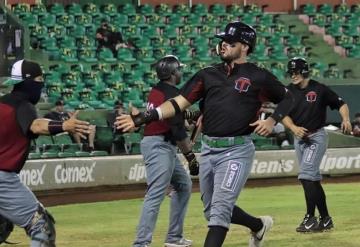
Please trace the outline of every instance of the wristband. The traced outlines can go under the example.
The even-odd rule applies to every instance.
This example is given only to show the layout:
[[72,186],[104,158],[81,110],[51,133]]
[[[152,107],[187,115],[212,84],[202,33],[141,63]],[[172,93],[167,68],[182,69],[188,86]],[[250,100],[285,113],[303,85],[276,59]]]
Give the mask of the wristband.
[[49,120],[48,126],[48,130],[51,135],[56,135],[56,134],[64,132],[63,128],[62,124],[63,126],[63,121],[57,121],[51,120],[50,122]]
[[181,112],[181,110],[177,102],[172,98],[173,99],[169,99],[169,100],[173,107],[175,111],[175,115],[176,115]]
[[131,113],[131,117],[135,125],[135,127],[139,127],[144,124],[150,123],[150,122],[159,120],[159,115],[157,110],[156,109],[152,109],[152,110],[144,112],[140,112],[140,113],[136,115],[132,115]]

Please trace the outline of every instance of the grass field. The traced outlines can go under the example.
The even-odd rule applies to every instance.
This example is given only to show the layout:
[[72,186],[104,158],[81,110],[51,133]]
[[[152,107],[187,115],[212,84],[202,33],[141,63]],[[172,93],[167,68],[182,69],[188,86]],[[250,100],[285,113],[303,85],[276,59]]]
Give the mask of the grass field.
[[[360,247],[360,229],[359,225],[360,219],[360,183],[348,183],[344,184],[325,184],[324,188],[326,192],[330,212],[334,219],[335,229],[329,232],[313,234],[299,234],[295,232],[295,228],[303,217],[304,213],[304,201],[301,186],[281,186],[261,188],[246,188],[239,197],[238,205],[254,215],[264,215],[268,214],[274,217],[275,223],[264,245],[266,247],[315,247],[319,246],[334,247]],[[130,247],[135,235],[135,230],[142,204],[142,199],[106,202],[50,207],[49,210],[57,220],[57,247]],[[206,222],[203,216],[199,193],[193,193],[185,223],[185,237],[192,239],[195,247],[202,247],[207,230]],[[152,247],[163,246],[164,237],[167,231],[169,198],[166,198],[162,206],[154,236]],[[232,226],[224,243],[223,247],[234,247],[247,246],[249,235],[247,229],[239,226]],[[16,228],[8,240],[22,243],[14,246],[22,247],[29,246],[27,237],[22,229]]]

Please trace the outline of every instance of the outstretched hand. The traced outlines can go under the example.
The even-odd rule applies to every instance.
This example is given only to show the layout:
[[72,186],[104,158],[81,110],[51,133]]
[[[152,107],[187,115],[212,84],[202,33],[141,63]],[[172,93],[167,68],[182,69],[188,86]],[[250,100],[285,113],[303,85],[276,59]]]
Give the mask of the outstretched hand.
[[90,133],[89,124],[90,126],[89,122],[76,119],[79,112],[78,110],[73,113],[70,114],[70,118],[67,120],[63,122],[63,130],[67,132],[73,133],[77,133],[79,134],[81,138],[86,139],[86,135]]
[[129,106],[129,111],[130,115],[124,114],[117,116],[114,124],[117,130],[122,130],[122,132],[132,132],[136,130],[137,128],[131,116],[135,116],[141,113],[140,112],[140,111],[130,103]]
[[270,117],[265,120],[257,120],[257,121],[250,124],[250,126],[255,127],[256,125],[256,128],[254,130],[255,133],[261,136],[267,136],[272,133],[273,128],[275,124],[275,120],[274,120]]

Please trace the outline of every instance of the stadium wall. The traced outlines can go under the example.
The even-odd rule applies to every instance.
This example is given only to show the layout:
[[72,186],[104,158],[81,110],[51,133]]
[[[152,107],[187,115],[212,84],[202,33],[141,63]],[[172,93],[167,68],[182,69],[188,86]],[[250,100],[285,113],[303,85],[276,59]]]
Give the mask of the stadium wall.
[[[21,180],[34,191],[56,190],[61,189],[96,187],[96,186],[125,185],[145,183],[146,179],[145,167],[141,155],[135,155],[131,156],[115,156],[105,157],[77,158],[34,160],[28,160],[20,175]],[[257,151],[255,157],[250,177],[251,179],[260,178],[271,178],[296,176],[298,172],[298,163],[295,157],[294,150],[283,150],[275,151]],[[338,149],[328,149],[321,164],[321,169],[324,175],[360,174],[360,148],[340,148]]]

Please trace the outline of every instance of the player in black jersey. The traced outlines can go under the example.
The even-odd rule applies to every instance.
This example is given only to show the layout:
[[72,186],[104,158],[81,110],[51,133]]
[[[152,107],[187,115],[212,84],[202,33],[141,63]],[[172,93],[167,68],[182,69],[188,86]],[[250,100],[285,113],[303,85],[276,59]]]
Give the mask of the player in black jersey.
[[[349,110],[347,104],[334,92],[327,86],[309,78],[309,67],[307,62],[304,58],[294,57],[288,63],[288,73],[291,77],[292,83],[288,86],[288,90],[291,91],[295,101],[293,107],[287,116],[283,120],[284,125],[290,129],[294,135],[294,144],[300,168],[298,177],[304,189],[307,211],[303,220],[296,229],[297,232],[302,232],[323,231],[333,228],[333,222],[328,212],[325,194],[320,182],[322,178],[320,171],[320,164],[326,150],[328,141],[327,134],[323,127],[324,127],[326,119],[326,108],[337,109],[342,117],[341,129],[343,133],[350,134],[352,126],[349,117]],[[319,208],[320,218],[319,223],[315,215],[315,208]]]
[[[287,109],[292,103],[292,97],[274,75],[252,63],[247,62],[247,56],[255,49],[256,39],[256,31],[250,26],[241,22],[231,22],[226,27],[224,32],[216,35],[220,40],[217,51],[223,62],[201,69],[185,84],[181,91],[181,95],[170,100],[155,109],[133,116],[123,116],[118,118],[117,123],[119,129],[130,130],[136,126],[156,120],[170,117],[188,107],[195,102],[200,101],[203,113],[203,126],[202,149],[199,174],[201,195],[204,207],[204,213],[207,220],[209,229],[204,245],[206,247],[218,247],[222,246],[231,223],[245,226],[251,230],[249,246],[254,247],[261,246],[265,235],[271,227],[273,223],[272,217],[268,216],[255,217],[248,214],[235,204],[238,197],[251,171],[255,148],[250,135],[253,131],[263,136],[270,134],[276,121],[280,121],[287,113]],[[264,120],[258,120],[258,113],[263,101],[270,101],[279,104],[272,116]]]

